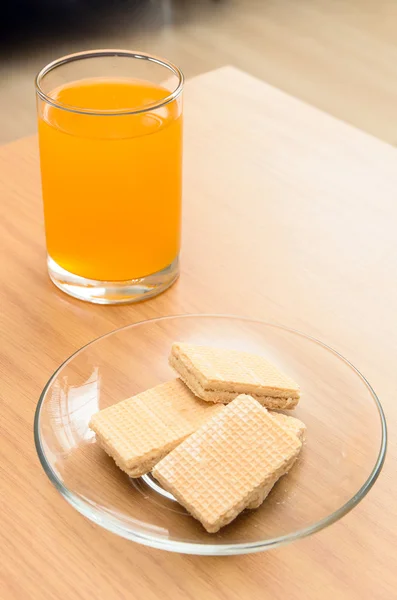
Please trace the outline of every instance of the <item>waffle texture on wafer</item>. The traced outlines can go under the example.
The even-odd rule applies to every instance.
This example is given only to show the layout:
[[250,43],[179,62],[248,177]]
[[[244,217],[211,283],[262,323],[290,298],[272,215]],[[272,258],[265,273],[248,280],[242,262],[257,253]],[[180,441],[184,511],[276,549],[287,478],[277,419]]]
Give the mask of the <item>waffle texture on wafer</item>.
[[209,404],[197,398],[178,378],[146,391],[102,410],[92,417],[90,427],[96,434],[96,439],[101,446],[115,461],[117,465],[131,477],[138,477],[150,471],[157,462],[216,413],[224,407]]
[[207,401],[213,402],[228,403],[241,394],[248,394],[252,396],[268,409],[292,409],[297,405],[300,395],[299,386],[289,376],[285,375],[263,357],[257,355],[239,351],[200,346],[175,342],[172,347],[169,362],[181,378],[197,396]]
[[289,432],[294,434],[303,442],[305,437],[306,431],[306,425],[300,420],[294,417],[273,411],[269,411],[269,413],[278,423],[289,431]]
[[297,437],[279,424],[256,400],[249,396],[241,395],[233,401],[183,442],[157,464],[153,471],[155,477],[195,518],[199,520],[208,532],[213,533],[232,521],[238,514],[258,498],[258,494],[269,485],[273,486],[276,480],[290,469],[300,451],[301,443]]
[[[280,413],[269,411],[269,414],[285,429],[294,435],[296,435],[301,442],[305,441],[306,427],[302,421],[294,417]],[[277,480],[276,478],[274,481],[270,481],[268,484],[258,491],[257,495],[252,498],[247,508],[252,509],[258,508],[263,502],[270,492]]]

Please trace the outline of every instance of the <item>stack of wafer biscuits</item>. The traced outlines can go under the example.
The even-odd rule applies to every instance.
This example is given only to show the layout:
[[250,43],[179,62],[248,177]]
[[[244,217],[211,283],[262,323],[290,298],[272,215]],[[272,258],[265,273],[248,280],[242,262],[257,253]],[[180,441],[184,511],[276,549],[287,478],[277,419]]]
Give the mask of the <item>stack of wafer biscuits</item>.
[[154,477],[194,516],[202,523],[208,532],[215,532],[233,520],[241,511],[257,502],[274,483],[291,468],[297,457],[302,445],[296,435],[290,433],[284,428],[250,396],[241,395],[211,419],[157,464],[153,471]]
[[301,449],[306,427],[296,418],[266,409],[291,409],[298,403],[300,395],[299,385],[261,357],[243,352],[174,343],[169,360],[179,377],[100,411],[92,417],[90,424],[100,445],[130,477],[139,477],[151,471],[158,481],[212,534],[235,519],[243,509],[259,507],[280,477],[292,467]]
[[212,405],[199,399],[179,380],[174,379],[102,410],[91,418],[90,427],[96,434],[97,440],[102,447],[115,461],[117,465],[131,477],[139,477],[150,471],[156,463],[213,415],[221,410],[221,406]]

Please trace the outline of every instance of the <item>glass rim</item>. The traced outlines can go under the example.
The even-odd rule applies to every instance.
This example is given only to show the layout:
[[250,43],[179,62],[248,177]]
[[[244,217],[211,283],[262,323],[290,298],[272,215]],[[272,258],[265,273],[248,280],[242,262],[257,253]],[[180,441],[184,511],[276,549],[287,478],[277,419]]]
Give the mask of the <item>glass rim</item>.
[[[380,399],[365,376],[347,359],[335,349],[313,336],[291,327],[259,319],[232,314],[200,313],[185,313],[144,319],[115,329],[92,340],[74,352],[59,365],[45,385],[39,397],[34,416],[34,441],[37,454],[43,470],[51,482],[63,497],[79,512],[94,523],[100,523],[102,528],[131,541],[155,548],[185,554],[215,556],[248,554],[279,547],[304,538],[316,533],[337,522],[359,504],[372,488],[379,476],[385,461],[388,439],[386,419]],[[380,421],[380,443],[374,465],[365,480],[352,496],[334,511],[316,522],[294,531],[271,538],[253,542],[211,544],[205,545],[199,542],[163,540],[152,535],[121,527],[117,520],[107,514],[107,521],[103,521],[101,511],[87,498],[71,491],[63,482],[48,461],[40,433],[40,425],[41,411],[48,391],[58,375],[75,357],[97,342],[118,333],[151,323],[192,318],[213,318],[229,320],[236,320],[248,323],[262,325],[302,337],[318,345],[346,364],[358,377],[367,389],[374,402]]]
[[[184,77],[183,73],[176,65],[169,61],[154,55],[143,52],[118,49],[100,49],[85,51],[65,55],[45,65],[37,74],[35,80],[35,87],[37,96],[45,102],[58,109],[77,114],[96,116],[123,116],[141,114],[153,110],[158,109],[178,98],[182,91],[184,86]],[[114,56],[137,59],[155,63],[167,69],[177,76],[178,82],[176,88],[160,101],[145,106],[141,108],[100,110],[76,107],[59,102],[44,92],[41,86],[41,83],[46,75],[58,67],[68,63],[91,58],[101,58]]]

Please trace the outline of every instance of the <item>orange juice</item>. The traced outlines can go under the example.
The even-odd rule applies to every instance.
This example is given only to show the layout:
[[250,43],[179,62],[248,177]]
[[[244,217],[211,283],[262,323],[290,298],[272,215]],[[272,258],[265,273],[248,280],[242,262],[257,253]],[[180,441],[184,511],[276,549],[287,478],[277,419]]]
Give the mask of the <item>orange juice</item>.
[[[156,108],[170,93],[164,88],[145,81],[124,79],[97,79],[93,78],[67,84],[54,90],[49,96],[70,110],[47,104],[39,112],[39,135],[45,223],[48,255],[68,272],[90,279],[102,281],[123,281],[143,277],[157,272],[171,264],[178,254],[180,242],[182,144],[182,115],[180,98]],[[102,114],[78,113],[79,109],[97,111]],[[124,114],[141,109],[146,112]]]

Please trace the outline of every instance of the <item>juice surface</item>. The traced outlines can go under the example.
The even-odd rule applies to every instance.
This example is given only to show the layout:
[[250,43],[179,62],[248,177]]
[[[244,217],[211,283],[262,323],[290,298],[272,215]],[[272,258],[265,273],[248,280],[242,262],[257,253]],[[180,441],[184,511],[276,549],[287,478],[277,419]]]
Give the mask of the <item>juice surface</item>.
[[65,105],[78,108],[97,110],[122,110],[147,108],[146,113],[130,115],[87,115],[64,110],[45,104],[39,112],[39,134],[42,180],[47,246],[48,253],[55,262],[71,273],[95,280],[120,281],[142,277],[157,272],[171,263],[178,256],[180,240],[182,154],[182,120],[180,98],[157,109],[150,109],[150,105],[160,101],[169,95],[169,90],[145,81],[125,79],[88,79],[68,84],[53,91],[51,97]]

